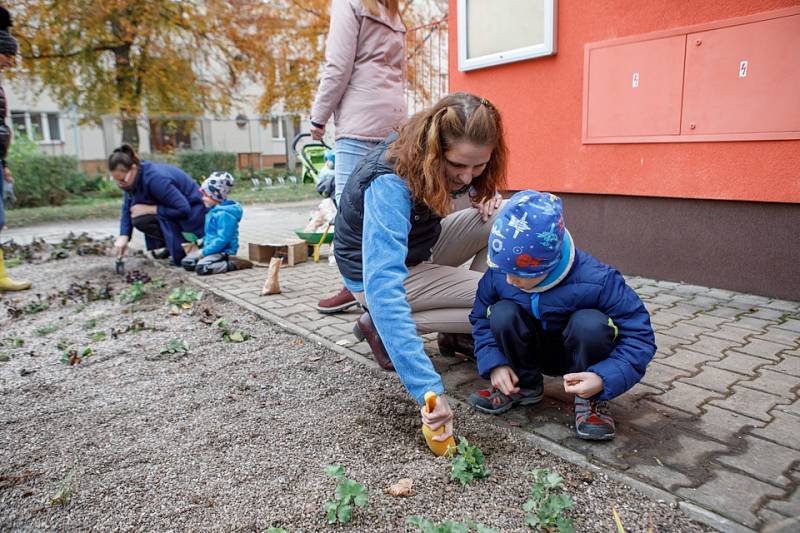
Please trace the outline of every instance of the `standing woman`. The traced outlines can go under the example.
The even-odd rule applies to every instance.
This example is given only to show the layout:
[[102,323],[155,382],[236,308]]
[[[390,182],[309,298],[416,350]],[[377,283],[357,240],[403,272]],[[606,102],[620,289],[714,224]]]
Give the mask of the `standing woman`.
[[[2,192],[5,185],[5,177],[6,157],[11,144],[12,136],[12,131],[5,121],[8,110],[7,101],[2,87],[0,87],[0,230],[5,225],[5,217]],[[18,48],[16,40],[9,34],[9,29],[12,25],[10,13],[6,8],[0,6],[0,71],[13,66]],[[25,290],[31,288],[31,282],[24,280],[15,280],[8,276],[5,270],[2,248],[0,250],[0,292]]]
[[145,234],[146,249],[151,250],[166,248],[173,265],[179,265],[185,256],[183,232],[190,232],[201,238],[204,233],[204,220],[206,211],[198,185],[188,174],[175,166],[140,160],[131,146],[124,144],[112,152],[108,160],[108,167],[112,177],[125,193],[120,218],[120,234],[115,243],[115,248],[118,256],[124,255],[134,228]]
[[[330,25],[326,47],[326,62],[311,114],[311,136],[317,140],[322,139],[328,119],[333,113],[335,126],[335,198],[337,205],[346,183],[357,164],[367,152],[403,123],[407,116],[405,93],[406,75],[406,29],[399,12],[399,0],[332,0],[330,14]],[[317,308],[320,312],[329,314],[343,311],[357,303],[350,291],[344,286],[336,295],[319,301]]]
[[[345,187],[336,221],[334,254],[346,285],[367,310],[357,321],[353,334],[368,341],[376,361],[385,369],[395,369],[407,390],[421,405],[428,390],[440,396],[433,413],[422,410],[423,422],[435,430],[445,425],[445,432],[433,440],[445,440],[452,432],[452,412],[444,394],[443,382],[425,352],[418,332],[438,332],[450,335],[438,341],[442,352],[442,340],[450,340],[447,348],[464,353],[466,347],[455,342],[453,337],[472,333],[469,319],[481,274],[487,267],[487,241],[501,197],[495,192],[505,186],[507,152],[500,113],[489,101],[466,93],[456,93],[445,97],[431,108],[417,114],[364,158]],[[453,212],[453,199],[467,195],[474,207]],[[469,269],[460,268],[467,260],[471,262]]]

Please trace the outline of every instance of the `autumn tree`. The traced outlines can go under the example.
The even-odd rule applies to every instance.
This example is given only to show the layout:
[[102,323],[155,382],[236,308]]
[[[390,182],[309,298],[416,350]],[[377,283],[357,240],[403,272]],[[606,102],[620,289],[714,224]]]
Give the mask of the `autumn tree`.
[[[123,141],[137,144],[136,118],[145,114],[153,116],[221,114],[243,99],[244,88],[254,85],[262,90],[257,106],[260,113],[267,116],[276,104],[289,113],[303,114],[310,108],[324,61],[325,38],[328,30],[330,0],[15,0],[10,7],[15,18],[14,33],[20,43],[21,67],[18,72],[42,83],[64,109],[74,105],[81,114],[92,117],[117,114],[123,121]],[[446,0],[402,1],[402,17],[410,28],[446,11]]]
[[93,116],[115,113],[123,120],[123,141],[138,143],[135,119],[145,112],[150,115],[193,115],[205,112],[218,113],[226,111],[237,98],[244,83],[260,81],[260,68],[269,57],[269,51],[260,40],[250,14],[262,12],[265,2],[254,0],[17,0],[10,6],[15,19],[14,33],[20,44],[21,72],[43,84],[64,108],[74,105],[82,114]]

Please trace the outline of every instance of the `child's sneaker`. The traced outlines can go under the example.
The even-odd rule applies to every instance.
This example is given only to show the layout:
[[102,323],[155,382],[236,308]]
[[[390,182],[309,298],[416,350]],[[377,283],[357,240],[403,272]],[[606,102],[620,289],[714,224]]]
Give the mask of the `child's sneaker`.
[[471,394],[469,398],[469,403],[478,410],[490,414],[500,414],[505,412],[517,405],[530,405],[538,403],[543,399],[543,385],[532,389],[527,389],[520,387],[519,393],[517,393],[507,396],[498,389],[493,387],[479,390]]
[[614,438],[615,434],[615,424],[613,419],[608,412],[608,401],[588,400],[575,396],[574,402],[575,410],[575,425],[577,436],[582,439],[591,440],[610,440]]

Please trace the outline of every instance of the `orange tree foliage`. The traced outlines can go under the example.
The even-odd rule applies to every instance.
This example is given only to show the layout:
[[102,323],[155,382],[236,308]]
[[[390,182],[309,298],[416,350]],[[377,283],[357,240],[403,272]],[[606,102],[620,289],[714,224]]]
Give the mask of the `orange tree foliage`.
[[[330,0],[15,0],[10,6],[15,19],[14,33],[20,44],[22,74],[41,82],[64,108],[75,105],[82,114],[95,117],[105,114],[116,114],[128,122],[144,112],[152,116],[219,114],[241,99],[247,85],[263,88],[258,105],[259,112],[267,115],[276,103],[286,112],[303,113],[310,108],[324,61],[325,36],[328,30]],[[403,17],[408,27],[418,24],[428,10],[414,11],[414,1],[402,3]],[[419,4],[442,3],[446,0],[426,0]]]

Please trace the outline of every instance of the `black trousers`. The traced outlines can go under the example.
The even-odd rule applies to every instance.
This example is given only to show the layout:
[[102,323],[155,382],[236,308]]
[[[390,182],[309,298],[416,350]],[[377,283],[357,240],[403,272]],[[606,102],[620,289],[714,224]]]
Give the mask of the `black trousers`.
[[564,331],[551,331],[543,329],[540,322],[531,313],[512,301],[502,300],[492,306],[489,318],[491,330],[502,352],[509,360],[519,379],[519,386],[526,388],[537,387],[542,381],[542,375],[562,375],[575,372],[581,372],[596,363],[607,358],[613,349],[616,331],[610,324],[610,318],[599,310],[591,309],[577,310],[571,316]]
[[152,250],[166,247],[166,242],[157,215],[150,214],[146,214],[132,218],[132,225],[144,234],[145,238],[146,250]]

